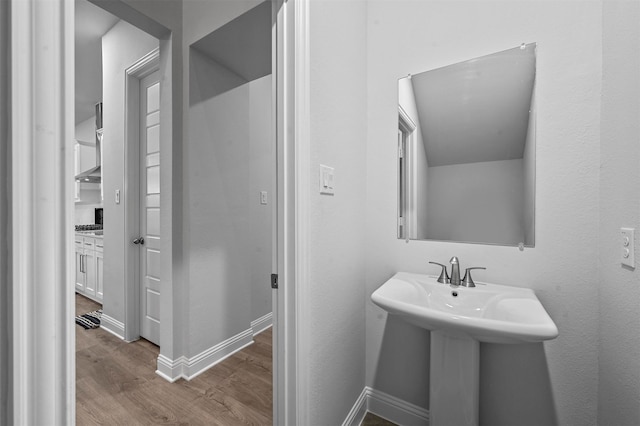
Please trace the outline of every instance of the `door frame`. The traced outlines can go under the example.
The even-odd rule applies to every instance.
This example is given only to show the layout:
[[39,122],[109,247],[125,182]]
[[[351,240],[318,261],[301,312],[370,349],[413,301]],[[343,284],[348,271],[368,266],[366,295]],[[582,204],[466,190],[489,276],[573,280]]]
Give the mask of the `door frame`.
[[[9,328],[11,352],[9,363],[8,417],[11,424],[75,424],[75,304],[73,284],[74,261],[73,241],[74,189],[73,182],[74,98],[74,1],[11,0],[11,115],[10,239],[12,246],[8,257],[12,279],[8,305],[12,307]],[[274,7],[274,74],[276,99],[277,223],[279,289],[274,298],[274,333],[277,358],[274,362],[274,425],[309,424],[308,367],[305,354],[309,353],[308,320],[310,177],[308,0],[272,0]],[[164,189],[161,204],[167,207],[160,223],[168,235],[164,242],[162,278],[169,295],[180,290],[173,286],[184,271],[172,261],[179,255],[182,227],[178,192],[174,197],[173,184],[181,184],[180,148],[172,142],[182,140],[182,100],[173,97],[180,94],[181,81],[175,89],[171,83],[181,75],[182,59],[181,37],[174,37],[169,29],[135,9],[123,0],[89,0],[97,5],[160,39],[161,96],[167,108],[161,109],[161,122],[165,123],[161,138],[163,172],[161,182]],[[174,354],[181,332],[172,326],[161,334],[162,349]],[[38,310],[38,325],[34,324],[33,308]],[[172,320],[173,306],[164,306]]]
[[309,225],[311,209],[311,168],[310,115],[309,0],[272,0],[274,5],[275,36],[274,41],[274,81],[276,85],[276,129],[278,218],[277,223],[279,288],[274,299],[274,354],[277,346],[278,357],[274,359],[274,425],[309,425],[309,367],[307,361],[311,346],[308,335],[309,325]]
[[[124,201],[125,207],[124,234],[126,243],[139,236],[140,232],[139,220],[140,214],[140,82],[143,78],[160,69],[160,52],[158,47],[140,58],[125,71],[125,131],[124,182]],[[124,340],[131,342],[140,338],[140,279],[139,275],[140,255],[139,247],[131,244],[125,244],[124,268],[125,272],[124,323]]]

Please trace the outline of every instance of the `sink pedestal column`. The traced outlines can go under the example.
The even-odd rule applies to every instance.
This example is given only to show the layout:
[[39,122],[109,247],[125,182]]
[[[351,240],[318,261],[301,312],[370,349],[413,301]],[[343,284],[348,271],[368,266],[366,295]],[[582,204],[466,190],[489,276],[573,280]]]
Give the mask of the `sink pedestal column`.
[[429,408],[430,426],[477,426],[479,415],[479,341],[469,338],[452,336],[444,333],[431,331],[430,360],[430,398]]

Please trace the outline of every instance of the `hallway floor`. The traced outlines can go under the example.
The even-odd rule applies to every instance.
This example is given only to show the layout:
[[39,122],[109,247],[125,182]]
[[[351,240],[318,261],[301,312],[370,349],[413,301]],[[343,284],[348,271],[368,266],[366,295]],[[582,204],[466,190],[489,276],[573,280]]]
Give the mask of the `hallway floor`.
[[[244,425],[270,425],[272,417],[272,333],[270,329],[254,337],[255,343],[230,357],[190,381],[180,380],[171,384],[155,373],[159,348],[144,339],[130,343],[126,343],[103,329],[85,330],[76,325],[76,418],[78,426],[99,424],[118,425],[219,425],[223,426]],[[76,315],[99,309],[100,305],[76,293]]]

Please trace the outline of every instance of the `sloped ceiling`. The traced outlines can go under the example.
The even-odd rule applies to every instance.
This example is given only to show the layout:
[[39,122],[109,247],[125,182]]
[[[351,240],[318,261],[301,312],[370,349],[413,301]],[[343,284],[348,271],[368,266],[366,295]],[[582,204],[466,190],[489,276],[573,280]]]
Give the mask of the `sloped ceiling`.
[[92,117],[95,113],[95,103],[102,101],[102,59],[101,38],[107,32],[118,22],[118,18],[85,0],[75,0],[75,122],[79,123]]
[[437,166],[514,159],[522,158],[529,119],[529,112],[535,76],[535,43],[411,76],[423,139],[425,145],[429,166]]
[[215,62],[233,72],[248,82],[264,76],[271,74],[271,37],[264,37],[264,34],[271,34],[272,8],[270,1],[266,1],[247,12],[191,45],[195,49]]

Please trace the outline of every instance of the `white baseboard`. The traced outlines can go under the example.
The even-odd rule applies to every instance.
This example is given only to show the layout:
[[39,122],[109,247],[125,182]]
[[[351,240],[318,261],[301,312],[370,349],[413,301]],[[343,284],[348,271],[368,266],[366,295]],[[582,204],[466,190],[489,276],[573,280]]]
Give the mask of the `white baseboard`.
[[190,358],[182,356],[173,361],[162,354],[158,355],[156,373],[165,379],[170,382],[174,382],[180,378],[187,380],[191,380],[208,369],[249,345],[253,343],[253,329],[248,329]]
[[271,312],[251,322],[251,327],[254,336],[264,331],[272,325],[272,312]]
[[371,388],[365,387],[354,405],[341,426],[359,426],[364,418],[367,412],[367,391]]
[[404,425],[429,426],[429,411],[423,408],[369,387],[365,387],[352,409],[343,423],[343,426],[359,426],[368,411],[378,416],[386,419],[401,426]]
[[101,317],[101,323],[100,328],[104,329],[119,338],[124,340],[124,323],[121,322],[103,313]]

